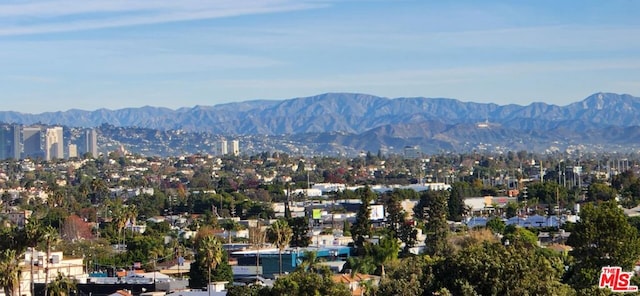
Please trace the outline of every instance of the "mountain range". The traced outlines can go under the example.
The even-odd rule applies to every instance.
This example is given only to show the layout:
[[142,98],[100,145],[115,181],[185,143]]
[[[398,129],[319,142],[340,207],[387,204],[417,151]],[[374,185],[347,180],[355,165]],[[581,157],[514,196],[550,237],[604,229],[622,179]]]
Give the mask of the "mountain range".
[[249,136],[256,135],[286,137],[295,142],[312,144],[318,147],[342,146],[357,150],[377,151],[381,149],[394,150],[407,146],[420,146],[424,152],[448,150],[457,151],[468,151],[490,147],[511,150],[545,151],[550,149],[587,148],[600,149],[633,150],[640,140],[640,98],[625,94],[596,93],[580,101],[564,106],[536,102],[526,106],[511,104],[476,103],[444,98],[386,98],[363,94],[343,93],[328,93],[315,96],[280,100],[257,100],[208,106],[174,109],[148,106],[115,110],[101,109],[93,111],[73,110],[35,114],[29,114],[7,111],[0,112],[0,121],[7,123],[60,125],[76,127],[98,127],[104,124],[119,127],[131,127],[162,130],[181,130],[187,132],[202,132],[226,136]]

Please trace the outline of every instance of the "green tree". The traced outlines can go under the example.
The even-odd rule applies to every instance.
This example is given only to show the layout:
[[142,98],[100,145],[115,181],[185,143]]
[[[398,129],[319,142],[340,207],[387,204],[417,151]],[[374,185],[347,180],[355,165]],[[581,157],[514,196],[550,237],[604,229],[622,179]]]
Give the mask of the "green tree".
[[286,220],[280,219],[271,225],[267,233],[267,236],[270,242],[274,244],[278,248],[279,254],[279,272],[281,275],[283,270],[282,261],[282,253],[286,247],[287,247],[291,240],[293,233]]
[[259,296],[263,295],[266,296],[271,295],[269,287],[263,287],[260,285],[242,285],[240,286],[230,286],[227,290],[226,296]]
[[384,236],[379,239],[378,244],[372,245],[369,254],[375,258],[378,265],[382,265],[389,262],[397,259],[398,257],[400,247],[397,239],[392,237]]
[[529,230],[525,228],[513,225],[509,225],[504,228],[502,242],[503,244],[514,245],[529,248],[538,247],[538,238],[536,234]]
[[392,237],[396,238],[400,238],[400,227],[405,223],[406,213],[403,209],[401,205],[401,200],[402,196],[400,190],[396,189],[389,196],[385,196],[384,203],[386,210],[387,228]]
[[477,244],[473,244],[454,254],[448,254],[445,259],[437,264],[433,290],[445,288],[455,295],[573,295],[573,290],[568,286],[560,282],[563,272],[563,264],[557,264],[560,260],[554,257],[548,258],[536,249],[523,248],[518,246],[505,246],[499,243],[484,241]]
[[52,248],[56,246],[61,240],[57,230],[50,226],[48,226],[44,229],[43,240],[46,249],[46,253],[45,276],[45,296],[47,296],[48,291],[49,277],[49,268],[51,256],[51,252]]
[[374,257],[369,255],[363,256],[354,256],[347,258],[347,261],[345,265],[345,269],[350,269],[352,275],[355,275],[356,273],[369,274],[374,274],[377,268],[377,265]]
[[592,183],[588,189],[587,196],[587,200],[592,201],[607,201],[615,199],[617,195],[617,191],[609,185],[602,183]]
[[309,272],[298,270],[288,275],[280,277],[276,280],[270,294],[275,295],[302,296],[328,295],[337,296],[348,296],[352,294],[346,285],[335,283],[332,279],[332,273],[328,270],[319,273],[313,272]]
[[470,185],[465,182],[454,182],[452,186],[447,205],[448,207],[448,211],[447,215],[449,220],[456,221],[461,221],[465,212],[465,202],[464,204],[465,192],[466,190],[470,190]]
[[506,218],[510,218],[515,217],[518,213],[519,207],[518,203],[514,202],[508,202],[506,206],[506,211],[505,209],[506,217]]
[[231,243],[232,241],[231,231],[236,231],[240,229],[240,224],[234,220],[232,219],[225,219],[221,224],[221,225],[227,232],[228,243]]
[[17,254],[16,250],[10,249],[5,249],[0,252],[0,286],[3,287],[4,295],[9,296],[18,296],[18,290],[20,282],[20,277],[21,269],[19,265],[19,258]]
[[414,256],[401,259],[386,265],[385,268],[386,276],[381,279],[376,295],[395,295],[412,296],[427,295],[423,292],[432,284],[433,276],[431,269],[433,262],[426,256]]
[[[220,241],[214,236],[210,234],[206,234],[196,241],[196,249],[195,262],[192,264],[190,272],[190,281],[189,285],[192,287],[206,287],[210,281],[231,281],[232,277],[228,263],[226,253]],[[207,277],[203,279],[202,274],[206,271]],[[227,267],[229,270],[229,275],[226,271]]]
[[47,287],[47,291],[50,296],[65,296],[70,295],[71,291],[75,290],[76,286],[76,282],[75,280],[65,276],[61,273],[59,271],[57,275]]
[[486,227],[491,230],[495,233],[500,234],[504,233],[506,225],[504,221],[501,218],[497,217],[493,217],[486,223]]
[[317,252],[315,251],[305,251],[303,260],[297,268],[299,270],[312,272],[316,272],[318,270],[321,259],[317,256]]
[[309,230],[309,226],[307,221],[305,217],[297,217],[289,219],[288,223],[292,230],[292,238],[290,244],[291,247],[305,247],[309,246],[311,240],[308,234]]
[[449,227],[446,220],[447,214],[447,191],[426,191],[422,193],[420,203],[424,205],[422,209],[424,214],[425,220],[426,239],[425,242],[425,252],[430,255],[435,255],[440,256],[446,254],[448,247],[448,243],[447,239],[449,231]]
[[350,233],[351,226],[347,219],[346,218],[343,222],[343,236],[347,237],[350,236],[351,236],[351,231]]
[[126,244],[126,237],[125,229],[128,222],[134,223],[137,213],[136,207],[133,205],[124,205],[120,199],[113,200],[115,201],[107,203],[107,207],[110,211],[112,215],[112,218],[118,233],[117,243]]
[[98,178],[94,178],[90,183],[90,187],[92,199],[93,204],[99,204],[103,202],[108,195],[109,193],[109,188],[107,183],[102,179]]
[[149,257],[151,257],[152,265],[152,270],[154,274],[154,283],[156,282],[156,278],[155,278],[157,270],[157,263],[159,259],[160,258],[164,257],[165,250],[163,246],[156,246],[149,251]]
[[551,181],[546,181],[543,183],[534,183],[527,186],[529,199],[538,199],[541,203],[550,204],[556,204],[558,199],[561,203],[567,201],[567,189],[555,182]]
[[586,204],[581,210],[580,219],[576,224],[566,244],[573,247],[571,254],[576,262],[571,266],[570,271],[569,282],[577,289],[587,288],[597,283],[599,270],[604,266],[619,266],[626,270],[631,270],[640,256],[640,240],[638,236],[638,230],[629,223],[622,209],[613,200],[596,204]]
[[256,227],[249,227],[249,242],[252,247],[256,250],[256,271],[260,265],[260,250],[266,242],[266,231],[262,227],[258,219]]
[[417,236],[418,232],[414,225],[414,221],[406,221],[400,226],[399,233],[399,240],[405,244],[402,251],[404,255],[408,254],[411,248],[414,247],[417,242]]
[[363,188],[357,190],[361,200],[361,204],[357,213],[356,214],[356,218],[351,228],[351,232],[355,248],[361,255],[364,250],[364,246],[366,239],[370,237],[372,233],[372,230],[370,218],[371,213],[370,204],[376,197],[374,192],[367,186]]

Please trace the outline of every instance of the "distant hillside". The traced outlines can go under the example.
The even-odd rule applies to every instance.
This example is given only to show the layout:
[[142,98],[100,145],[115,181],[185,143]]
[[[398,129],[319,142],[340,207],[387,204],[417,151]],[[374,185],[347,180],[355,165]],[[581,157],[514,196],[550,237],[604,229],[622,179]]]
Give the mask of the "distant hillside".
[[360,133],[387,125],[410,124],[432,121],[439,121],[446,124],[473,123],[487,121],[518,129],[549,129],[568,122],[587,128],[598,126],[640,126],[640,98],[609,93],[599,93],[564,107],[542,103],[534,103],[526,106],[486,104],[460,101],[455,99],[409,98],[391,99],[361,94],[339,93],[329,93],[311,97],[297,98],[279,101],[251,101],[208,106],[199,106],[174,110],[158,107],[146,107],[115,110],[100,109],[93,111],[74,110],[36,114],[26,114],[8,111],[0,112],[0,122],[29,124],[37,123],[84,127],[97,126],[105,123],[117,126],[162,129],[178,129],[226,134],[288,134],[337,131],[353,133]]
[[427,151],[473,149],[479,145],[488,145],[504,147],[511,149],[545,149],[551,146],[615,144],[628,147],[640,143],[640,98],[612,93],[598,93],[590,96],[582,101],[563,106],[535,103],[525,106],[475,103],[443,98],[400,98],[392,99],[362,94],[340,93],[328,93],[316,96],[276,101],[259,100],[208,106],[199,106],[175,110],[157,107],[130,108],[118,110],[101,109],[93,111],[74,110],[37,114],[25,114],[7,111],[0,112],[0,121],[8,123],[62,125],[74,127],[96,127],[105,123],[117,127],[131,127],[164,130],[180,130],[231,136],[236,135],[287,135],[297,141],[323,147],[340,145],[355,149],[374,151],[378,149],[391,147],[397,149],[406,145],[419,145]]

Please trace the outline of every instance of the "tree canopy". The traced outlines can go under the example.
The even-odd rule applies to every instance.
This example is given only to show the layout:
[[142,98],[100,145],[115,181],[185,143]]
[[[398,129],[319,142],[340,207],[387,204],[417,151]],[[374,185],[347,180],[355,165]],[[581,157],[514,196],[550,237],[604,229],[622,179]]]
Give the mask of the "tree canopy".
[[626,270],[631,270],[640,256],[640,240],[638,236],[638,230],[629,223],[623,211],[615,201],[599,202],[583,205],[580,215],[580,219],[576,224],[566,244],[573,247],[571,254],[575,260],[575,264],[571,268],[569,274],[569,282],[577,288],[587,288],[597,284],[599,272],[603,266],[618,266]]

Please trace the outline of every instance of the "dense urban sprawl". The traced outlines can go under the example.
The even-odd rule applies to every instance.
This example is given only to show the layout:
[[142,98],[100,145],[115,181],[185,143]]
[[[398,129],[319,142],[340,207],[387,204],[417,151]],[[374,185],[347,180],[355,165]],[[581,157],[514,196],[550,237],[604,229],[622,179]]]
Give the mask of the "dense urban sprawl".
[[292,156],[282,153],[213,156],[200,154],[167,158],[142,156],[118,150],[94,158],[91,153],[67,159],[10,159],[2,162],[0,177],[2,220],[0,236],[0,283],[6,295],[48,295],[82,294],[81,285],[104,278],[125,278],[132,274],[152,273],[153,283],[165,282],[176,287],[206,288],[209,282],[229,283],[218,292],[234,295],[596,295],[610,293],[597,287],[602,266],[619,266],[628,271],[634,271],[640,258],[639,217],[640,182],[636,155],[587,155],[559,154],[538,155],[524,151],[495,154],[384,155],[380,153],[365,153],[353,158]]

